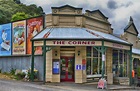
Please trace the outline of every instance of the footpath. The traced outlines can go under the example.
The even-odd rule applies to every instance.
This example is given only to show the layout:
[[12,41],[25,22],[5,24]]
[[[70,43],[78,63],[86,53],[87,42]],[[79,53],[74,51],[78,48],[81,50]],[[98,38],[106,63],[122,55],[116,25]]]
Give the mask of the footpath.
[[97,82],[87,83],[77,84],[73,82],[62,82],[60,83],[46,83],[45,86],[52,87],[53,88],[64,89],[70,91],[140,91],[140,87],[133,86],[119,85],[107,85],[107,89],[98,89],[97,86]]
[[[99,82],[93,82],[85,83],[77,84],[73,82],[68,82],[52,83],[47,83],[43,84],[43,82],[29,82],[31,81],[27,82],[21,81],[5,80],[3,78],[3,80],[1,79],[0,85],[5,85],[5,87],[4,88],[9,85],[13,86],[13,85],[10,85],[14,83],[19,85],[20,86],[15,85],[14,86],[16,86],[16,88],[20,87],[24,87],[28,86],[26,87],[31,88],[44,89],[42,90],[34,90],[37,91],[140,91],[140,87],[131,86],[119,85],[107,85],[107,89],[98,89],[97,87],[97,83]],[[4,90],[7,91],[14,91],[12,90]],[[16,91],[20,91],[18,90],[13,90]],[[24,91],[26,91],[25,89]],[[56,90],[57,89],[59,90]]]

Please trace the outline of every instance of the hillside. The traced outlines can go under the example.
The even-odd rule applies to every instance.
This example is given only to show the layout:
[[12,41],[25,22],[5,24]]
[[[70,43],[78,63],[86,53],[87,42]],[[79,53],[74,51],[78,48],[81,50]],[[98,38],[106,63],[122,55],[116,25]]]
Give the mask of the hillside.
[[0,0],[0,24],[7,23],[12,21],[12,16],[16,14],[17,13],[21,13],[19,12],[25,13],[27,17],[25,18],[28,18],[38,16],[42,14],[43,12],[43,10],[41,6],[36,6],[38,5],[32,4],[27,6],[27,5],[21,3],[20,0]]

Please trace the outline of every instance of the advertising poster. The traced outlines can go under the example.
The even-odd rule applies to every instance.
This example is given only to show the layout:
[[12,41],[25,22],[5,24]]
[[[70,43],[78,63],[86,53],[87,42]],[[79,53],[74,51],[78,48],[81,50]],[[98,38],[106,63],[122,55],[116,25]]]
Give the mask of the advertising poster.
[[54,61],[53,64],[53,74],[59,74],[59,70],[60,64],[59,66],[59,61]]
[[0,56],[9,55],[11,55],[11,23],[6,24],[0,25]]
[[[35,18],[29,19],[27,21],[27,54],[31,54],[32,46],[31,45],[31,41],[30,41],[32,37],[33,37],[39,32],[43,29],[43,17],[37,17],[39,18]],[[35,54],[42,54],[42,47],[36,47],[35,52]]]
[[12,24],[13,38],[13,55],[18,55],[19,53],[19,55],[27,53],[26,52],[26,20],[24,20],[22,21],[15,22]]

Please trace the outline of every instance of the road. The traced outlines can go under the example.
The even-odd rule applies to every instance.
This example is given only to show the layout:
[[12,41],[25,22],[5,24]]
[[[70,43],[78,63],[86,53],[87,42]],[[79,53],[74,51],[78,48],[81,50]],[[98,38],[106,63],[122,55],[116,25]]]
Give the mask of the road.
[[8,80],[4,80],[0,79],[0,91],[94,91],[92,90],[97,91],[107,91],[105,90],[100,89],[100,90],[96,88],[91,87],[91,88],[80,85],[77,85],[73,83],[61,83],[63,84],[59,83],[50,83],[43,85],[42,83],[36,82],[26,82],[18,81]]
[[[18,81],[4,80],[0,80],[0,91],[67,91],[65,90],[60,88],[59,89],[57,88],[48,87],[45,85],[40,85],[31,83]],[[71,90],[66,90],[68,91],[69,91]]]

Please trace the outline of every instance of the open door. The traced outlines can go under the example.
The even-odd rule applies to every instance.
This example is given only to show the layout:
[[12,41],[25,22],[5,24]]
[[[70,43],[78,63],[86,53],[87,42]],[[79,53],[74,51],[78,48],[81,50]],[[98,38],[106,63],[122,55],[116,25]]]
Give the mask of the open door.
[[74,57],[61,57],[61,81],[74,81]]

